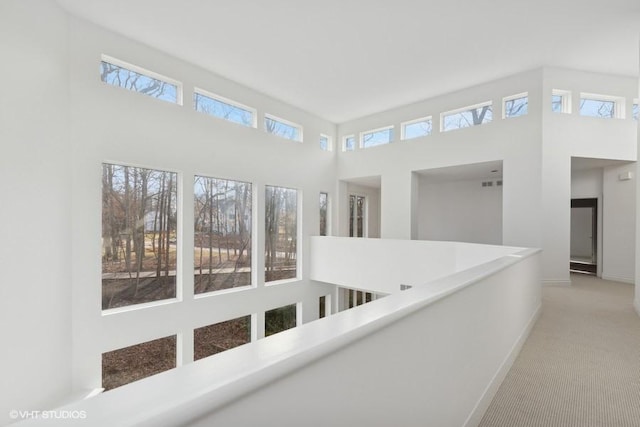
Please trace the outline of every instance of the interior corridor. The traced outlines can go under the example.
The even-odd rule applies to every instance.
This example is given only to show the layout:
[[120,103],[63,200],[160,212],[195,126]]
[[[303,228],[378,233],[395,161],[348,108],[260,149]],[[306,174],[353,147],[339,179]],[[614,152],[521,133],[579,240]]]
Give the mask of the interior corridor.
[[571,287],[544,287],[542,293],[542,312],[522,350],[490,405],[480,425],[484,427],[507,426],[583,427],[640,426],[640,319],[632,307],[634,289],[632,285],[602,280],[592,276],[573,274]]

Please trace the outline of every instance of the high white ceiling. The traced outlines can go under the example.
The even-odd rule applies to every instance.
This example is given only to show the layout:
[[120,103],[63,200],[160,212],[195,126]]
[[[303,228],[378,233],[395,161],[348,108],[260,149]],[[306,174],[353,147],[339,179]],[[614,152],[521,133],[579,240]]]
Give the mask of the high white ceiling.
[[57,0],[71,13],[332,121],[338,123],[544,65],[637,76],[640,26],[640,0],[321,0]]

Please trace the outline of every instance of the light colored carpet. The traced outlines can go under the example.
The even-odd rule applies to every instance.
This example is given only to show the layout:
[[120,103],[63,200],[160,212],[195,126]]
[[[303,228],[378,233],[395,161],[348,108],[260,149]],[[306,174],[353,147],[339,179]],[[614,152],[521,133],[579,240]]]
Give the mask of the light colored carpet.
[[640,318],[632,307],[634,289],[632,285],[601,280],[593,276],[572,274],[572,287],[543,287],[542,314],[480,423],[481,427],[575,427],[593,427],[640,426]]

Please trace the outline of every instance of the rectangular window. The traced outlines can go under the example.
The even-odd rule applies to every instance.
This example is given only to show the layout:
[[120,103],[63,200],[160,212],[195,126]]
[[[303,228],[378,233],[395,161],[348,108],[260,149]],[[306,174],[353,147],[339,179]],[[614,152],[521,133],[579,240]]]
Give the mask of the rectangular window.
[[194,360],[198,360],[230,349],[251,342],[251,315],[238,318],[194,329]]
[[106,390],[110,390],[135,381],[172,369],[176,367],[176,336],[174,335],[108,352],[102,353],[102,387]]
[[325,151],[332,151],[331,138],[326,135],[322,134],[321,133],[319,143],[320,141],[320,148]]
[[326,317],[327,313],[326,307],[327,305],[327,298],[326,296],[323,296],[319,297],[319,318],[323,318]]
[[492,103],[487,103],[447,112],[441,114],[441,131],[443,132],[476,126],[488,123],[492,121]]
[[251,285],[252,199],[252,188],[251,183],[206,177],[196,176],[194,187],[194,291],[197,294]]
[[425,136],[431,135],[432,131],[432,118],[430,117],[423,118],[414,120],[407,122],[402,123],[401,128],[401,139],[406,140],[415,138]]
[[367,148],[391,143],[393,140],[393,126],[389,126],[391,127],[387,127],[366,132],[360,133],[360,148]]
[[366,200],[364,196],[350,195],[349,202],[349,237],[366,237],[365,234],[366,229],[365,224],[365,218]]
[[289,305],[270,310],[265,312],[265,337],[296,327],[297,321],[297,305],[294,304]]
[[503,118],[510,118],[522,116],[528,114],[528,93],[521,93],[523,94],[514,95],[503,99]]
[[247,107],[235,102],[195,88],[194,97],[194,109],[199,112],[203,113],[248,127],[256,127],[256,112],[254,108]]
[[571,91],[553,89],[552,94],[552,111],[559,113],[571,113]]
[[639,104],[637,100],[634,101],[632,108],[632,118],[637,121],[639,120]]
[[580,116],[603,118],[623,118],[622,111],[624,103],[624,99],[610,96],[581,93],[580,106]]
[[285,120],[269,115],[265,115],[265,129],[268,133],[276,135],[283,138],[292,140],[302,142],[302,128],[301,126]]
[[328,200],[328,193],[321,192],[319,196],[319,212],[320,216],[319,233],[320,236],[327,236],[327,222]]
[[341,151],[354,151],[355,147],[355,137],[352,135],[348,136],[343,137],[343,150]]
[[102,170],[102,310],[168,299],[176,297],[177,243],[177,173],[104,163]]
[[103,82],[147,95],[155,98],[174,103],[181,104],[182,102],[181,83],[158,74],[124,62],[103,55],[100,67],[100,75]]
[[265,199],[265,282],[297,278],[297,196],[298,192],[294,189],[271,186],[266,186]]

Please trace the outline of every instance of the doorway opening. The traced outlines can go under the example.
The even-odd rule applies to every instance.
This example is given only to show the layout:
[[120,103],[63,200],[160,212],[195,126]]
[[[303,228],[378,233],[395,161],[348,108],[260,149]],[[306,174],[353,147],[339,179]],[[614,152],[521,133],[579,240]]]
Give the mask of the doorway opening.
[[598,217],[598,198],[571,199],[571,218],[570,241],[570,272],[579,273],[597,275],[597,247],[598,235],[597,231]]

